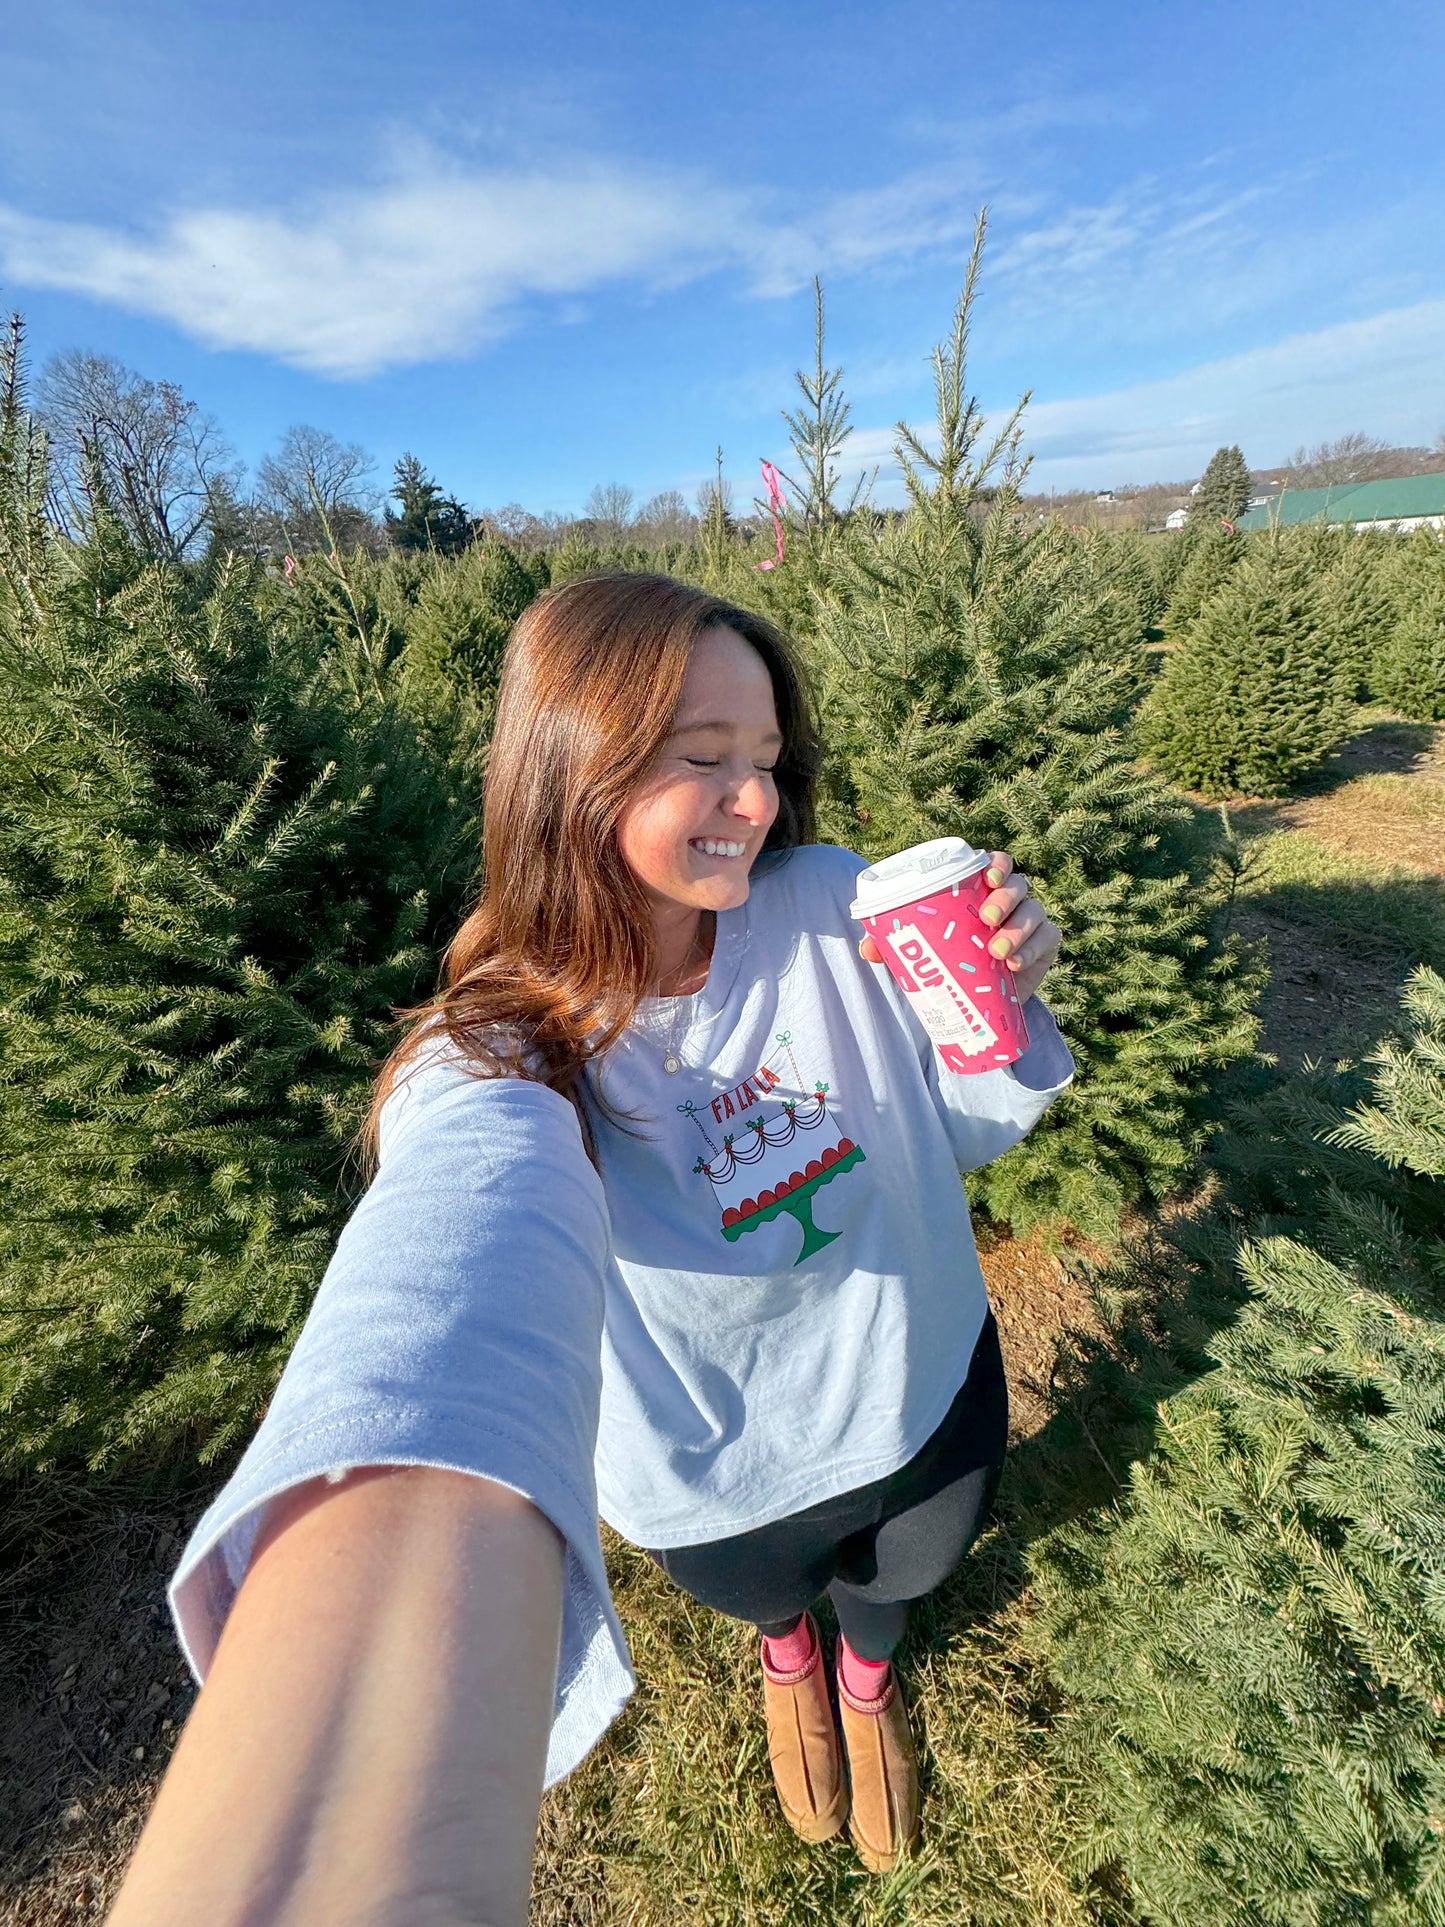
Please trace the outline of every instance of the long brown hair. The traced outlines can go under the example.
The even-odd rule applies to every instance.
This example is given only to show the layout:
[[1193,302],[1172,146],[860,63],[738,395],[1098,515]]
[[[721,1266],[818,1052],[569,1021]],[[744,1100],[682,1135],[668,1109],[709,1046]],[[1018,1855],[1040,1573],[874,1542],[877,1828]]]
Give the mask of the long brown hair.
[[479,1076],[515,1075],[547,1083],[575,1103],[590,1151],[592,1140],[581,1089],[582,1070],[620,1038],[655,979],[652,915],[644,890],[621,854],[616,831],[625,804],[652,768],[670,735],[692,648],[704,630],[729,627],[758,651],[770,674],[783,745],[774,770],[780,804],[763,852],[780,852],[815,839],[814,793],[820,755],[812,701],[790,645],[766,619],[664,575],[611,574],[580,580],[543,595],[521,616],[506,650],[485,780],[480,897],[444,953],[441,990],[424,1004],[398,1014],[412,1026],[382,1067],[361,1141],[374,1158],[381,1109],[422,1039],[440,1021],[452,1044]]

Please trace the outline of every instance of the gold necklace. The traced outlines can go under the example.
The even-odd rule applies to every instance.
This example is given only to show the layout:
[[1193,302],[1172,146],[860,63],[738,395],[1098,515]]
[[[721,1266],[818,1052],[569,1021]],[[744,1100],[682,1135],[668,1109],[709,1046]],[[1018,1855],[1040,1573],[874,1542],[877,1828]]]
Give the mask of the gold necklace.
[[[678,1007],[682,993],[676,993],[670,1000],[668,1042],[662,1054],[663,1071],[669,1075],[676,1075],[682,1068],[682,1061],[677,1053],[676,1042],[678,1023]],[[702,913],[690,949],[679,970],[679,978],[685,983],[695,960],[702,961],[705,950],[701,942],[705,918],[709,913]]]

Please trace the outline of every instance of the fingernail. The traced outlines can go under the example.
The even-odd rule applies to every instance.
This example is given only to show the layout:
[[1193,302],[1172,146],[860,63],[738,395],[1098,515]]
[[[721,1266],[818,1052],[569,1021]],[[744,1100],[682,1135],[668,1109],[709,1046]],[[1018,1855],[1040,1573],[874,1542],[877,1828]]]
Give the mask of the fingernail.
[[1001,912],[997,906],[992,904],[986,904],[979,910],[980,919],[991,925],[997,925],[1001,920]]
[[1001,887],[1005,879],[1002,873],[991,866],[985,873],[987,883],[994,888]]
[[1012,950],[1012,943],[1009,938],[1001,936],[994,939],[989,946],[990,953],[998,958],[1007,958]]

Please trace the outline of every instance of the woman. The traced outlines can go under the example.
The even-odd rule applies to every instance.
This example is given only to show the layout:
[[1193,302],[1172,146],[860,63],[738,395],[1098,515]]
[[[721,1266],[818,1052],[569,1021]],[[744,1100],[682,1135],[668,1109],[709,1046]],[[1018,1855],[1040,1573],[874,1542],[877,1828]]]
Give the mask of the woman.
[[[380,1170],[348,1225],[261,1431],[188,1545],[171,1592],[186,1653],[207,1680],[113,1920],[521,1920],[540,1781],[568,1772],[613,1718],[633,1684],[597,1541],[597,1511],[699,1599],[758,1625],[770,1756],[785,1817],[808,1840],[849,1827],[865,1865],[892,1867],[917,1832],[917,1786],[907,1718],[890,1662],[914,1600],[945,1578],[979,1530],[1002,1465],[1008,1407],[959,1176],[1017,1142],[1073,1073],[1067,1049],[1037,998],[1027,1008],[1032,1047],[1016,1065],[963,1078],[945,1070],[848,910],[862,858],[811,842],[817,751],[807,697],[786,644],[762,619],[666,578],[621,576],[576,583],[540,599],[508,648],[487,779],[484,891],[448,952],[445,985],[384,1068],[374,1113]],[[1001,853],[985,913],[1024,1000],[1057,955],[1059,935]],[[827,1589],[837,1611],[840,1743],[811,1605]]]

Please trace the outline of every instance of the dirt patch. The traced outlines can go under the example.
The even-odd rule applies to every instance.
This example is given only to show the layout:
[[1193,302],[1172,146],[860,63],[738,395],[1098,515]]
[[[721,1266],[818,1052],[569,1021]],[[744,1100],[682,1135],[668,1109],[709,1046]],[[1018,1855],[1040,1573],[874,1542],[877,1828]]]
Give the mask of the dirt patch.
[[1047,1389],[1054,1358],[1054,1335],[1066,1327],[1087,1327],[1094,1323],[1091,1303],[1082,1285],[1054,1251],[1035,1238],[1015,1239],[1004,1234],[991,1239],[986,1232],[981,1240],[980,1258],[988,1294],[998,1322],[1010,1393],[1010,1439],[1014,1444],[1042,1429],[1047,1419]]
[[1236,830],[1246,835],[1282,830],[1304,831],[1328,848],[1363,860],[1445,877],[1445,777],[1369,776],[1324,795],[1308,796],[1277,803],[1251,803],[1230,811]]
[[1297,1072],[1307,1060],[1329,1064],[1344,1060],[1358,1062],[1391,1024],[1398,1009],[1400,989],[1410,967],[1405,960],[1361,955],[1359,948],[1332,943],[1317,925],[1300,925],[1243,898],[1236,906],[1233,925],[1246,940],[1266,939],[1270,974],[1259,1006],[1262,1026],[1259,1049],[1275,1059],[1281,1073]]
[[72,1503],[34,1490],[13,1498],[0,1592],[0,1655],[9,1684],[0,1722],[0,1927],[60,1927],[103,1918],[112,1901],[195,1691],[171,1630],[163,1592],[189,1523],[189,1509],[174,1498],[150,1503],[129,1494],[75,1493]]
[[1445,777],[1445,725],[1388,717],[1371,722],[1331,755],[1316,786],[1337,785],[1363,775],[1379,774],[1430,775]]

